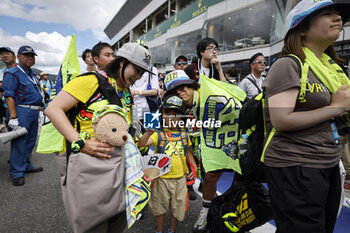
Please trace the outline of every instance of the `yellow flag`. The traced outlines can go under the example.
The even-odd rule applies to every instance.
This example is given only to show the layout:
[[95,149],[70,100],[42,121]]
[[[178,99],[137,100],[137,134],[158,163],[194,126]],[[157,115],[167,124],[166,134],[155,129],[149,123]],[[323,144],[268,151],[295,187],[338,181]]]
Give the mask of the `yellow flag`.
[[[201,130],[201,153],[203,166],[206,172],[225,169],[230,169],[241,173],[238,159],[233,159],[226,154],[223,150],[223,146],[229,144],[234,140],[237,141],[239,127],[239,112],[242,106],[241,103],[245,98],[246,94],[238,86],[209,78],[201,74],[200,109],[200,119],[203,123]],[[209,121],[210,123],[204,124]]]
[[69,81],[79,75],[80,75],[80,68],[78,55],[76,46],[76,42],[75,35],[72,35],[69,46],[67,50],[61,65],[57,78],[55,87],[52,93],[51,98],[52,99],[56,96]]
[[[53,99],[62,89],[70,80],[74,78],[80,74],[80,68],[77,50],[76,46],[76,42],[75,35],[72,35],[69,46],[67,50],[61,65],[57,78],[55,87],[52,92],[51,99]],[[46,154],[56,152],[63,152],[65,149],[65,138],[59,133],[46,116],[44,118],[44,122],[42,126],[38,142],[37,153],[42,153]]]

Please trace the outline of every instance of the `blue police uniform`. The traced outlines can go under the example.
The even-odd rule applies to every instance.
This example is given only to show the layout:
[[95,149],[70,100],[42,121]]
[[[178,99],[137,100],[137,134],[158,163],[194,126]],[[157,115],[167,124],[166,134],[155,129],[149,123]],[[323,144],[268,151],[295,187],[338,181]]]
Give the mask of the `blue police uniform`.
[[[9,170],[11,178],[15,179],[19,177],[23,177],[26,172],[35,169],[31,163],[29,158],[34,147],[37,138],[38,128],[39,107],[42,105],[42,96],[39,81],[32,71],[33,70],[28,70],[18,64],[17,66],[10,70],[6,70],[3,81],[4,97],[12,97],[15,101],[16,112],[19,122],[19,126],[26,127],[28,134],[11,141],[10,164]],[[9,117],[8,111],[6,116]]]
[[[5,68],[1,69],[3,75],[7,72],[12,70],[16,68],[17,65],[17,63],[15,67],[7,68]],[[3,101],[4,107],[7,108],[6,101],[4,97]]]

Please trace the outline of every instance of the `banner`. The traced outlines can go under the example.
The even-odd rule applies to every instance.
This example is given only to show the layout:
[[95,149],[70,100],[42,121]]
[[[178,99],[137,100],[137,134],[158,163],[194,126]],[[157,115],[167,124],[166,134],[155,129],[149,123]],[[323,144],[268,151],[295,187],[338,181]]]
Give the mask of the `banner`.
[[53,91],[52,92],[51,99],[53,99],[62,89],[69,81],[79,75],[80,75],[80,68],[78,55],[76,46],[76,42],[75,35],[72,35],[69,46],[67,50],[61,65],[59,71],[57,78],[55,87]]
[[171,17],[139,37],[138,38],[139,40],[150,41],[155,39],[165,34],[168,30],[179,26],[206,12],[210,6],[214,5],[218,3],[223,2],[223,0],[197,0],[192,3],[180,11],[176,14],[171,16]]
[[200,119],[202,122],[209,121],[221,121],[221,126],[220,127],[209,125],[209,127],[202,127],[201,132],[201,152],[203,165],[206,172],[225,169],[230,169],[241,173],[238,159],[235,160],[230,157],[223,151],[223,147],[234,140],[237,141],[239,121],[239,112],[242,106],[241,103],[245,98],[246,94],[238,86],[213,79],[211,79],[201,74],[200,79],[201,84],[200,97]]
[[[51,100],[59,93],[66,84],[68,82],[80,74],[80,68],[77,51],[75,35],[72,35],[69,46],[67,50],[63,60],[57,77],[56,84],[52,92]],[[47,117],[45,116],[43,124],[41,130],[39,138],[36,152],[45,154],[57,152],[63,152],[65,149],[65,139],[56,129]]]

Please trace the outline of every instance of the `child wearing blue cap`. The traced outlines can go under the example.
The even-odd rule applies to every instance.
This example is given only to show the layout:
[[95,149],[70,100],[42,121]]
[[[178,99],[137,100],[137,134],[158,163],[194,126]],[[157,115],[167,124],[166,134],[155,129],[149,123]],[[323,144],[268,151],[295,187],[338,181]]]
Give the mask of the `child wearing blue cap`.
[[[138,143],[138,147],[155,146],[155,153],[164,153],[171,157],[172,159],[170,172],[160,177],[155,180],[151,190],[151,197],[148,203],[152,213],[156,218],[156,233],[162,233],[165,216],[169,208],[171,212],[170,224],[168,233],[176,232],[176,228],[179,221],[184,221],[185,213],[187,206],[187,196],[186,177],[191,179],[197,171],[197,167],[192,154],[190,150],[191,142],[186,131],[180,128],[181,115],[184,114],[185,103],[182,99],[175,95],[167,95],[162,105],[162,114],[163,120],[162,125],[162,129],[156,132],[151,129],[146,130],[146,132],[140,139]],[[186,158],[195,170],[190,172],[186,162]]]

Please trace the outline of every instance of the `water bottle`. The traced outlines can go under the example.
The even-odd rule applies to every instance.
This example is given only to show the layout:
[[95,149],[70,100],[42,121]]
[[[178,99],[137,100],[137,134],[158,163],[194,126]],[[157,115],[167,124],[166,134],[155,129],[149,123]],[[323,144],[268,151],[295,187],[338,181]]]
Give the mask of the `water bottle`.
[[137,107],[135,104],[132,109],[132,122],[137,122],[138,120],[138,114]]
[[243,134],[241,137],[242,139],[240,144],[239,145],[239,157],[243,156],[249,148],[248,137],[248,135],[247,134]]
[[132,109],[132,122],[130,123],[130,127],[134,128],[135,132],[135,134],[138,138],[140,136],[141,130],[141,126],[138,122],[138,114],[136,105],[134,105]]

